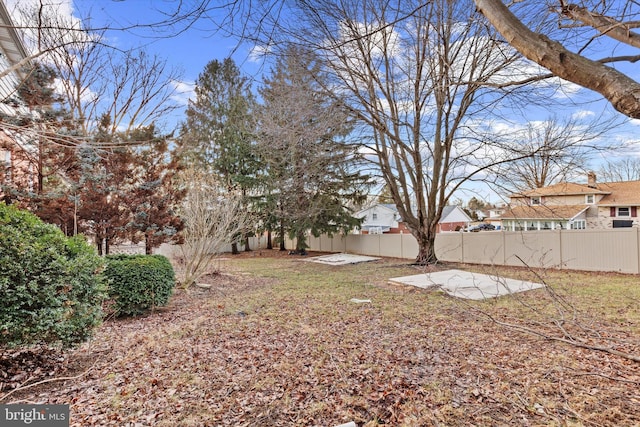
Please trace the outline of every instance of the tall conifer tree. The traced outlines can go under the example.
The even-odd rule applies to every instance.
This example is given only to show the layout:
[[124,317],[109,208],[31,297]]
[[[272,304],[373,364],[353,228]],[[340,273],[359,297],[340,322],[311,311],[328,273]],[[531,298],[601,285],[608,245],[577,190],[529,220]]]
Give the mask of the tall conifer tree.
[[359,172],[355,166],[358,159],[355,146],[345,142],[352,128],[345,106],[324,90],[321,62],[312,53],[290,46],[278,59],[270,77],[266,78],[260,92],[264,103],[259,114],[259,141],[261,157],[266,165],[267,181],[265,197],[272,213],[271,220],[276,223],[282,241],[285,233],[296,240],[296,251],[303,251],[306,247],[306,234],[309,230],[314,235],[352,229],[360,221],[353,217],[348,206],[352,203],[361,203],[365,199],[368,188],[368,177]]
[[[239,190],[245,197],[245,211],[249,210],[249,197],[251,190],[255,185],[257,166],[254,149],[254,126],[253,113],[255,101],[251,91],[250,82],[241,72],[232,59],[228,58],[221,62],[217,60],[210,61],[197,79],[195,92],[196,98],[189,103],[186,113],[187,118],[182,126],[179,141],[181,148],[181,156],[183,164],[217,175],[220,181],[226,185],[228,190]],[[237,245],[234,241],[233,251],[237,253]]]

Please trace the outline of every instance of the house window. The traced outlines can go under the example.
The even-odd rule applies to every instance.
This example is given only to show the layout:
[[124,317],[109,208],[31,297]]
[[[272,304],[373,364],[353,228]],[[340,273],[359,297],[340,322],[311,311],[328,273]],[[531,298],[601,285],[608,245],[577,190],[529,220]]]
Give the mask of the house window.
[[541,203],[541,197],[537,196],[534,196],[530,198],[530,204],[533,205],[540,205]]
[[514,221],[513,224],[513,231],[521,231],[525,229],[525,224],[519,221]]
[[372,220],[377,220],[377,213],[373,213],[372,216]]
[[613,220],[612,228],[629,228],[633,226],[633,220]]
[[595,202],[595,196],[591,194],[585,196],[585,203],[588,204],[594,204]]
[[571,225],[571,227],[570,228],[574,230],[581,230],[586,229],[586,220],[574,220],[570,223]]
[[629,217],[630,215],[630,208],[628,207],[618,207],[617,210],[617,216],[620,217]]

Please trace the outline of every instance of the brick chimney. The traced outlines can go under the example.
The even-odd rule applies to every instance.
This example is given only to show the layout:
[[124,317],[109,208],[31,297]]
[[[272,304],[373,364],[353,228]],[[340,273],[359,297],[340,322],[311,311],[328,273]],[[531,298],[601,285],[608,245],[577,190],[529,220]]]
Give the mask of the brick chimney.
[[587,175],[588,182],[587,183],[588,187],[593,188],[597,188],[596,183],[596,176],[595,172],[591,171],[589,171]]

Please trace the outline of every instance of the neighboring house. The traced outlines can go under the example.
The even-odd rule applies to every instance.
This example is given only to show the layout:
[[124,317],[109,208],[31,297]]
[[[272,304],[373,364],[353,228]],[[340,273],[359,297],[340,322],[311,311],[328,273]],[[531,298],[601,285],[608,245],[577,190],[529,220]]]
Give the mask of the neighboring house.
[[486,222],[496,227],[496,229],[501,229],[502,223],[501,217],[504,213],[507,206],[506,204],[502,204],[488,210],[488,217],[485,217]]
[[477,210],[473,213],[475,213],[475,215],[479,221],[483,221],[484,219],[489,217],[489,210]]
[[[25,144],[24,137],[18,132],[5,124],[0,123],[0,178],[3,183],[22,181],[26,183],[32,181],[32,176],[24,176],[23,171],[28,174],[29,169],[25,162],[25,155],[24,148]],[[5,6],[2,0],[0,0],[0,71],[5,71],[28,56],[17,33]],[[24,113],[29,110],[17,99],[17,88],[25,77],[23,70],[17,69],[0,78],[0,113],[7,116],[12,116],[19,112]]]
[[512,195],[509,205],[500,216],[504,230],[528,230],[581,229],[603,229],[639,226],[638,211],[640,204],[640,181],[632,181],[597,183],[595,173],[589,172],[587,184],[565,182]]
[[[363,218],[363,222],[359,229],[362,234],[388,234],[411,233],[403,222],[395,205],[391,204],[377,204],[360,211],[353,215],[358,218]],[[444,206],[443,213],[437,231],[456,231],[469,225],[471,220],[462,208],[455,206]]]
[[444,206],[441,219],[438,225],[438,232],[459,231],[469,226],[472,220],[463,209],[456,205],[451,206]]
[[355,218],[364,218],[360,228],[361,234],[380,234],[387,233],[396,234],[406,232],[410,232],[402,222],[398,211],[395,205],[391,204],[375,204],[354,214]]

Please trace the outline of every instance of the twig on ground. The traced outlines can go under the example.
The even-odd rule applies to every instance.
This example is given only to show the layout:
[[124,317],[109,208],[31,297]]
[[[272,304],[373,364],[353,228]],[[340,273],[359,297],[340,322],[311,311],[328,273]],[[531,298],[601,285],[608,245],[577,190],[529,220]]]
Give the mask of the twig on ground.
[[19,391],[23,391],[36,386],[52,382],[71,380],[75,380],[81,378],[87,374],[93,369],[97,362],[96,360],[93,365],[83,372],[75,376],[67,377],[59,377],[42,380],[31,384],[19,386],[8,392],[0,397],[0,402],[4,401],[10,396]]
[[479,312],[490,319],[493,322],[501,326],[516,330],[540,337],[548,340],[560,342],[572,345],[581,348],[608,353],[614,355],[636,362],[640,363],[640,356],[617,350],[609,347],[587,344],[586,342],[574,340],[563,337],[553,336],[531,328],[524,326],[501,321],[490,315],[490,314],[480,310]]

